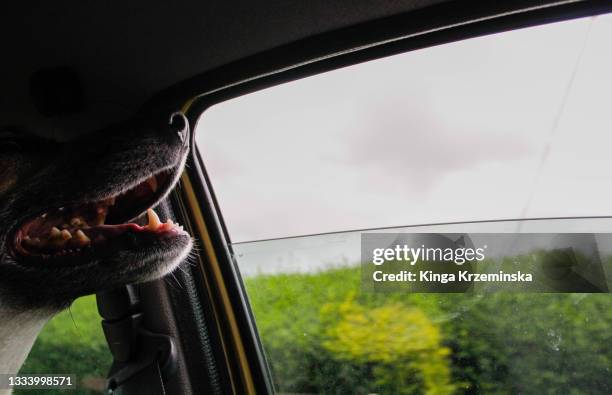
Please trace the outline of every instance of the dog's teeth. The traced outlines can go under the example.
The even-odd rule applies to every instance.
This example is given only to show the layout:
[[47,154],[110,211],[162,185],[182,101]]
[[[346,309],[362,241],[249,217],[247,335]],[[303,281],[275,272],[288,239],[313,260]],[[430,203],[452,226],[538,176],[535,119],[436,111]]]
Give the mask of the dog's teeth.
[[154,175],[146,180],[147,183],[150,187],[153,192],[155,192],[156,191],[158,187],[157,179]]
[[72,234],[67,230],[65,229],[61,231],[61,238],[64,240],[68,240],[72,238]]
[[59,238],[61,235],[61,231],[56,227],[52,227],[49,233],[49,238],[54,239]]
[[158,216],[153,209],[149,208],[147,211],[148,221],[147,228],[153,230],[157,230],[161,224],[161,222]]
[[89,243],[90,243],[91,240],[90,239],[83,231],[79,230],[78,230],[75,232],[75,236],[78,241],[84,244]]
[[41,215],[41,218],[45,219],[47,217],[47,213],[45,213]]

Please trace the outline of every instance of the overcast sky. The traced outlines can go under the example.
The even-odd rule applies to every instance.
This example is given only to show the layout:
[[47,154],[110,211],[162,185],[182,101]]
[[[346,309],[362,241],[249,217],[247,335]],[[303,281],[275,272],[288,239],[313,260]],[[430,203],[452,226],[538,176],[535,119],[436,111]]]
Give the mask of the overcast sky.
[[[607,15],[488,36],[412,52],[338,70],[264,90],[214,106],[202,115],[196,137],[233,242],[343,230],[453,221],[550,216],[612,215],[612,53],[609,40],[612,35],[612,16]],[[560,108],[564,108],[557,127],[553,127]],[[562,101],[569,86],[567,102]]]

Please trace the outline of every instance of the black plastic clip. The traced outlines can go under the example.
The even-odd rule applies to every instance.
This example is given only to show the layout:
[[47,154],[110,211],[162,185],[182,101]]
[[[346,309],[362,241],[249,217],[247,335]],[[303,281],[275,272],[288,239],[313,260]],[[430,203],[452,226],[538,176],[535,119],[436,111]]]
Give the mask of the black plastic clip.
[[164,393],[164,384],[176,371],[177,352],[173,339],[169,336],[150,332],[143,329],[138,329],[138,353],[135,359],[127,362],[114,361],[107,383],[107,390],[109,394],[132,393],[142,393],[145,388],[148,395],[156,392],[154,387],[158,387],[160,395]]
[[[106,389],[108,394],[165,394],[164,384],[174,375],[177,369],[177,351],[173,338],[167,335],[152,332],[142,327],[142,313],[137,312],[137,304],[130,289],[123,288],[98,295],[99,310],[104,319],[102,325],[107,342],[114,359],[111,369],[108,376]],[[110,303],[118,300],[124,303]]]

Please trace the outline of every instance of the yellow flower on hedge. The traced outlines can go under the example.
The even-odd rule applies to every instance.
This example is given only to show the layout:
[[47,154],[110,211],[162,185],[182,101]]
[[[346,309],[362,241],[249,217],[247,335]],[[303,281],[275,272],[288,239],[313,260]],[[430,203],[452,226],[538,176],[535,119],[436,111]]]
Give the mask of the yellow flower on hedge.
[[325,332],[326,340],[322,345],[341,359],[362,363],[377,363],[374,372],[382,386],[392,380],[397,391],[411,393],[408,388],[415,385],[415,375],[422,385],[422,389],[426,394],[435,395],[451,394],[455,388],[450,382],[450,372],[448,356],[451,350],[442,346],[440,329],[418,308],[406,306],[396,302],[372,308],[365,307],[355,301],[352,294],[339,305],[327,304],[321,310],[324,322],[330,323]]

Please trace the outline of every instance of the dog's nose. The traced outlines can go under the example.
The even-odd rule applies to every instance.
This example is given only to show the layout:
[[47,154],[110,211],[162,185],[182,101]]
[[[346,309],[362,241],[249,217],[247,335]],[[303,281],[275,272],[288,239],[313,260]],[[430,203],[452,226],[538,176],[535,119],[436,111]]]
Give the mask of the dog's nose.
[[171,114],[169,124],[172,130],[176,132],[179,138],[184,144],[188,144],[189,134],[189,123],[187,119],[183,114],[179,112],[174,112],[176,113]]

